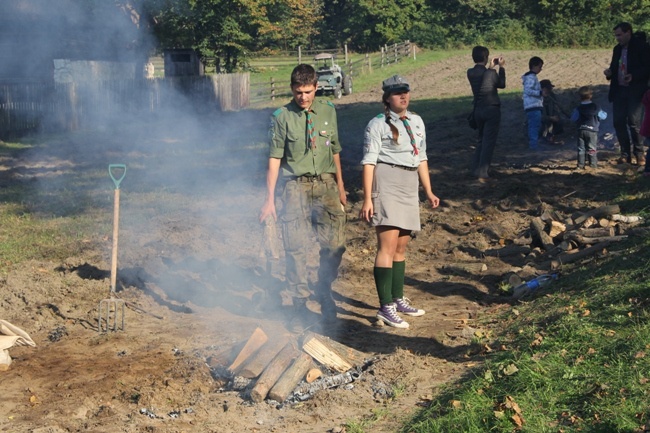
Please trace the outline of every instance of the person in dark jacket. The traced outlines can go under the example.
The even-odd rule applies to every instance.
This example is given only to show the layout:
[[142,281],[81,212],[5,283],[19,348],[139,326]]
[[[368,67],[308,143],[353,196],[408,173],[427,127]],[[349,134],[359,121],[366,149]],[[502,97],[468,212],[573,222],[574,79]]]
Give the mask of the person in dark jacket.
[[577,165],[578,169],[585,169],[586,156],[588,158],[590,168],[597,168],[597,139],[600,121],[607,119],[607,113],[600,109],[598,105],[592,101],[593,92],[589,86],[583,86],[578,91],[581,101],[580,105],[575,108],[571,116],[571,120],[578,125],[578,140]]
[[648,45],[642,38],[634,37],[632,27],[629,23],[623,22],[614,26],[614,34],[618,43],[614,48],[610,67],[604,70],[605,77],[610,81],[609,100],[613,105],[613,123],[621,150],[620,163],[632,163],[632,156],[635,156],[637,165],[645,165],[645,159],[643,149],[643,143],[639,133],[643,106],[641,101],[644,93],[647,88],[647,83],[650,76],[650,49]]
[[563,141],[557,139],[557,136],[563,132],[564,128],[561,116],[562,115],[567,118],[570,118],[570,114],[566,112],[557,99],[553,89],[555,87],[549,79],[540,80],[540,85],[542,90],[543,100],[542,123],[542,136],[549,144],[564,144]]
[[467,70],[467,75],[473,94],[473,102],[478,130],[478,141],[472,166],[472,174],[482,183],[486,183],[491,180],[488,173],[497,139],[501,118],[500,101],[497,90],[506,88],[505,60],[502,56],[491,59],[488,48],[481,46],[475,46],[472,51],[472,56],[475,66]]

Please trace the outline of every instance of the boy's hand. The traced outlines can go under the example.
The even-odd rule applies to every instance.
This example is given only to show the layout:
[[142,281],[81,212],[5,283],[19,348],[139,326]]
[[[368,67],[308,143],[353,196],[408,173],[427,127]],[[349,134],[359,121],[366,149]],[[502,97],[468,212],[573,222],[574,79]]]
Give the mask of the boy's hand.
[[603,72],[605,76],[607,79],[611,79],[612,73],[610,69],[608,68],[603,71]]

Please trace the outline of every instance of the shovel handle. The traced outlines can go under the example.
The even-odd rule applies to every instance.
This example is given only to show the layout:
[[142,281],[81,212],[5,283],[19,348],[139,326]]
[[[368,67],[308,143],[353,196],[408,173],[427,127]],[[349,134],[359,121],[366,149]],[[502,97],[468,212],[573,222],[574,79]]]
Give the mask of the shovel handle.
[[108,168],[109,174],[115,185],[115,189],[119,189],[120,184],[124,177],[126,173],[126,164],[109,164]]

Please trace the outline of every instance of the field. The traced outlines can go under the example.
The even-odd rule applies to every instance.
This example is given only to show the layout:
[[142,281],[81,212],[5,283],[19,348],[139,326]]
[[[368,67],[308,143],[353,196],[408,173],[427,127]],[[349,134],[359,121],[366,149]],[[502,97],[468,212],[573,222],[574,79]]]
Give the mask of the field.
[[[476,135],[465,122],[470,92],[464,71],[472,65],[469,52],[428,64],[407,64],[376,72],[377,85],[337,100],[348,203],[348,247],[335,289],[339,320],[335,328],[313,329],[366,354],[375,361],[350,387],[328,389],[299,404],[251,403],[245,393],[226,389],[211,374],[209,365],[227,364],[257,326],[271,336],[286,335],[287,310],[278,302],[283,281],[281,261],[268,268],[259,255],[263,231],[256,218],[265,193],[265,136],[270,110],[251,110],[208,117],[167,117],[154,124],[124,123],[115,128],[27,140],[21,150],[0,144],[0,189],[5,227],[0,232],[5,245],[18,238],[25,240],[3,253],[0,280],[0,317],[27,331],[38,346],[11,348],[12,366],[1,374],[0,431],[59,432],[394,432],[435,396],[441,386],[471,375],[486,356],[484,348],[499,329],[492,317],[517,306],[515,301],[499,292],[505,278],[513,272],[525,279],[543,271],[526,265],[522,256],[498,257],[482,253],[519,237],[544,205],[569,215],[617,201],[621,186],[640,181],[635,166],[614,164],[617,155],[603,71],[608,64],[610,50],[562,50],[538,52],[505,52],[507,76],[501,132],[494,160],[495,185],[481,185],[467,174]],[[371,272],[376,243],[372,230],[358,219],[361,202],[359,162],[364,124],[381,110],[379,82],[402,68],[412,87],[412,107],[427,123],[429,164],[434,192],[443,200],[438,210],[421,207],[422,231],[409,243],[405,295],[428,314],[411,320],[408,331],[374,326],[377,301]],[[529,56],[540,54],[546,62],[539,79],[550,78],[567,110],[576,103],[575,88],[593,84],[597,100],[610,114],[601,130],[600,168],[577,173],[573,130],[569,125],[562,144],[532,154],[526,147],[519,91]],[[106,171],[107,163],[125,163],[128,167],[121,189],[118,295],[139,308],[126,308],[126,331],[104,334],[96,332],[97,302],[108,296],[114,187]],[[450,271],[446,266],[455,263],[484,263],[488,269],[477,274]],[[315,277],[316,253],[309,257]]]

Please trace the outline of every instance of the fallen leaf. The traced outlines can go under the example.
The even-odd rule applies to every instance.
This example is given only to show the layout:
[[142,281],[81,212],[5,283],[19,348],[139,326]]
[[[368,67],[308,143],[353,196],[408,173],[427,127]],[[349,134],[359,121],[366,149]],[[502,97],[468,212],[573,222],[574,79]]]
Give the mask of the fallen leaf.
[[590,315],[590,310],[587,309],[583,311],[582,316],[585,317]]
[[523,426],[523,419],[520,415],[516,414],[514,414],[511,418],[511,419],[519,429],[520,428]]
[[635,356],[636,359],[643,358],[645,357],[645,352],[640,351],[636,353]]
[[595,349],[594,349],[590,347],[587,352],[587,354],[594,354],[596,353]]
[[502,411],[494,411],[494,416],[498,419],[503,419],[505,417],[505,413]]
[[461,409],[462,407],[462,402],[458,400],[452,400],[451,402],[451,406],[455,409]]
[[506,400],[505,404],[506,408],[514,410],[516,413],[521,415],[522,412],[520,408],[513,398],[510,396],[506,396]]
[[507,366],[502,370],[504,375],[510,376],[518,372],[518,369],[515,364],[510,364]]

